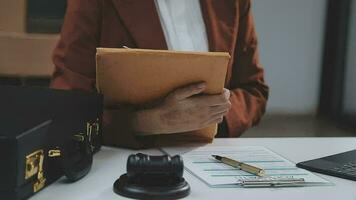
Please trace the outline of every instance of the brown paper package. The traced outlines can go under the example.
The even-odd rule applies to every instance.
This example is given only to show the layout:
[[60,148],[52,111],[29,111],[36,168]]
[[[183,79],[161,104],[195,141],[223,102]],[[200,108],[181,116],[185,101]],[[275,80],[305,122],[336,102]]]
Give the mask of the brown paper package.
[[[104,95],[104,106],[108,108],[120,105],[129,105],[141,107],[161,99],[175,89],[190,84],[200,82],[205,82],[207,86],[204,94],[219,94],[223,91],[228,64],[230,57],[228,53],[220,52],[191,52],[158,50],[154,50],[117,48],[98,48],[96,57],[97,63],[97,90]],[[217,124],[213,124],[203,129],[184,133],[165,134],[148,136],[144,136],[148,140],[153,140],[151,146],[175,145],[183,143],[194,142],[211,142],[217,132]],[[111,141],[111,143],[116,143],[126,147],[139,147],[141,142],[144,138],[133,140],[126,137],[120,137],[120,131],[114,128],[109,128],[104,131],[104,140],[107,138],[121,141]],[[115,119],[113,119],[111,123],[115,123]]]

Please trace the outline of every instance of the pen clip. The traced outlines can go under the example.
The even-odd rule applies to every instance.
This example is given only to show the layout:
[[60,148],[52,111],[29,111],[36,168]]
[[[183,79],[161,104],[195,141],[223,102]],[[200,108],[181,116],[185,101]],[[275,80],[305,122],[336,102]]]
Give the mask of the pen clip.
[[248,188],[265,187],[297,187],[304,186],[305,184],[305,179],[303,178],[278,178],[280,179],[272,178],[252,178],[248,179],[240,180],[239,185],[242,185],[240,186]]

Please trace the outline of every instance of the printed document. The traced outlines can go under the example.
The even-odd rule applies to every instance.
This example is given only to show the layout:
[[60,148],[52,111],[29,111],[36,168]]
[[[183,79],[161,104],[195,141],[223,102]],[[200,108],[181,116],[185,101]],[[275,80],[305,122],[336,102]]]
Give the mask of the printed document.
[[[223,156],[261,168],[265,170],[266,176],[274,179],[297,178],[304,178],[306,186],[313,185],[330,185],[331,183],[324,179],[306,170],[298,168],[293,163],[279,155],[264,147],[258,146],[242,146],[238,147],[218,146],[208,146],[206,147],[198,147],[182,155],[186,170],[193,174],[211,187],[238,187],[240,182],[246,179],[259,178],[258,176],[246,172],[225,164],[213,158],[211,155],[216,155]],[[169,154],[172,154],[176,153],[173,149],[167,148],[162,150]]]

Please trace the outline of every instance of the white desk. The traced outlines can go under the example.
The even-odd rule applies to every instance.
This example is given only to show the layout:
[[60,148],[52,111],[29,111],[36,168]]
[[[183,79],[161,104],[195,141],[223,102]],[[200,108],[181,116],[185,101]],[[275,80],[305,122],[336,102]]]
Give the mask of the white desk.
[[[62,179],[53,184],[34,196],[31,200],[106,200],[127,199],[117,195],[112,191],[112,184],[121,174],[125,173],[126,167],[126,160],[129,154],[136,153],[136,151],[103,147],[101,151],[95,156],[93,167],[90,173],[80,181],[72,184],[67,184]],[[185,199],[229,199],[266,200],[271,199],[276,200],[280,199],[297,200],[317,199],[330,200],[356,200],[356,182],[341,179],[329,176],[322,176],[335,184],[334,186],[311,187],[295,188],[277,188],[273,189],[269,188],[257,189],[231,188],[211,188],[189,173],[185,173],[184,176],[191,186],[191,194]],[[294,162],[298,162],[351,150],[356,148],[356,138],[275,138],[265,138],[261,139],[251,138],[239,138],[237,139],[216,139],[212,145],[216,145],[220,146],[227,145],[253,145],[264,146]],[[161,154],[158,150],[146,150],[141,152],[158,155]]]

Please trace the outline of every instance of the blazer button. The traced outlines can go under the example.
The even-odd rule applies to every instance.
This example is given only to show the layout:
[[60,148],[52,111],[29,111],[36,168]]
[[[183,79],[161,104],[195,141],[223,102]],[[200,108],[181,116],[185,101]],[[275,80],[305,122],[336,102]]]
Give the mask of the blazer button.
[[243,47],[243,52],[246,53],[248,51],[248,47],[246,46]]

